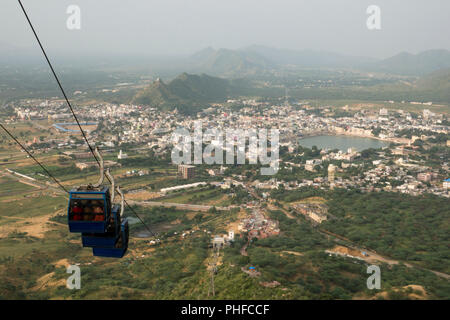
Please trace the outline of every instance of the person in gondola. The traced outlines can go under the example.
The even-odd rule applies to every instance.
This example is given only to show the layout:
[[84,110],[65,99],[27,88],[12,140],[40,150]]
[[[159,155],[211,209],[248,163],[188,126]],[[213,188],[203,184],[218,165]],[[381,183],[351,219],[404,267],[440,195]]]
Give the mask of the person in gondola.
[[102,206],[98,205],[93,207],[93,212],[95,215],[94,221],[103,221],[104,219],[104,211]]
[[79,203],[80,202],[75,202],[73,207],[72,210],[72,220],[73,220],[77,221],[82,220],[82,214],[83,210]]
[[85,208],[84,206],[83,215],[83,220],[88,221],[94,220],[93,219],[94,217],[92,208],[88,206],[86,206]]

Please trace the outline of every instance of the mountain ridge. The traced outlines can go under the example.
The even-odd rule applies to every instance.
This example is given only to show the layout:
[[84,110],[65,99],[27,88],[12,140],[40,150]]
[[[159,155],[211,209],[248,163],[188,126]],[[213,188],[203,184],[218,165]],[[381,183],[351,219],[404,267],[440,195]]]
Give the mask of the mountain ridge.
[[431,50],[427,50],[416,54],[412,54],[404,51],[398,54],[374,63],[371,67],[380,71],[408,75],[423,75],[442,69],[450,68],[450,51],[443,49],[433,49]]
[[196,73],[201,72],[226,77],[241,77],[262,74],[288,66],[294,66],[300,68],[343,68],[358,69],[369,72],[376,72],[412,76],[421,76],[441,69],[450,68],[450,51],[443,49],[433,49],[420,52],[416,54],[405,52],[383,59],[347,55],[328,51],[310,50],[299,50],[283,49],[258,45],[254,45],[234,50],[221,48],[217,49],[210,47],[205,48],[191,55],[188,60],[191,65],[190,71]]

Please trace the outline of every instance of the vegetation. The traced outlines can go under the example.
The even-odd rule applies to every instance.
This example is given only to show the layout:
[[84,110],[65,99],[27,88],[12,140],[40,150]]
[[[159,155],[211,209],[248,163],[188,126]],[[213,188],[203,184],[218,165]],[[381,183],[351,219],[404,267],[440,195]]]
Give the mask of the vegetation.
[[364,194],[354,191],[346,191],[340,190],[335,192],[327,203],[331,213],[339,219],[326,221],[322,226],[335,233],[346,237],[355,242],[372,249],[382,254],[404,261],[414,262],[431,269],[450,273],[448,242],[448,236],[450,232],[450,204],[445,198],[429,195],[413,197],[401,194],[382,192],[378,193]]

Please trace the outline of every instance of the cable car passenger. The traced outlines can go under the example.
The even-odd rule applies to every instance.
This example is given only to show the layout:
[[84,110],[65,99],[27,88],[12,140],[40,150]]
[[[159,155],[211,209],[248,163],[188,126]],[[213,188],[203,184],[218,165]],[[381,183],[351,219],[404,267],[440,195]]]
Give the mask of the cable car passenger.
[[98,205],[93,207],[93,212],[95,215],[94,221],[103,221],[104,219],[104,210],[102,206]]
[[92,208],[90,206],[86,205],[84,208],[83,213],[83,220],[86,221],[92,221],[94,217]]
[[78,221],[83,219],[81,213],[82,215],[83,210],[78,201],[75,201],[71,211],[72,211],[72,220]]

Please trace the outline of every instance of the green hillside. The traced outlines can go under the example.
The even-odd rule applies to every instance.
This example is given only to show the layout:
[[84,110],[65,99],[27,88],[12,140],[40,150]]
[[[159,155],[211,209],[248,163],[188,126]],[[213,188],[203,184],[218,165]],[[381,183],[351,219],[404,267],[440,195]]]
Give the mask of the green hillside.
[[167,84],[158,79],[149,86],[136,94],[132,101],[133,103],[146,105],[159,108],[165,110],[170,110],[176,108],[180,111],[190,113],[205,107],[207,103],[218,101],[222,101],[230,95],[235,87],[230,80],[209,76],[205,74],[197,75],[183,73],[171,81]]
[[442,96],[443,100],[450,101],[450,68],[434,72],[423,77],[417,81],[417,86],[419,90],[430,92],[432,94]]
[[[164,110],[172,110],[176,108],[181,112],[189,114],[195,113],[207,107],[210,102],[222,102],[229,98],[256,96],[278,98],[285,92],[275,85],[263,86],[254,81],[243,79],[225,79],[203,74],[199,75],[184,73],[166,84],[159,79],[143,90],[137,93],[132,100],[133,103],[146,105]],[[381,101],[385,100],[406,101],[431,101],[435,103],[450,103],[450,69],[442,69],[420,77],[416,80],[412,79],[408,81],[400,80],[393,82],[379,83],[367,86],[358,86],[338,85],[333,87],[291,88],[289,92],[292,98],[299,99],[348,99]]]

